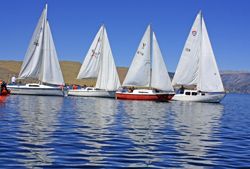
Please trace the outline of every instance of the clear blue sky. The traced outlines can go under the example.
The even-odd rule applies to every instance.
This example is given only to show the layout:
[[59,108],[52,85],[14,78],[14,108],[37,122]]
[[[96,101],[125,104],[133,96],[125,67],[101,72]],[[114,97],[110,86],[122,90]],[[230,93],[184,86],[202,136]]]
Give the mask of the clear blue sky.
[[177,65],[187,36],[197,13],[201,9],[203,13],[219,68],[221,70],[245,70],[250,71],[250,0],[45,0],[0,0],[0,60],[23,60],[29,42],[42,11],[46,3],[48,3],[48,16],[58,55],[59,60],[69,60],[82,62],[91,43],[101,24],[104,23],[107,29],[113,53],[117,66],[129,66],[139,43],[147,25],[151,23],[157,37],[169,71],[175,71]]

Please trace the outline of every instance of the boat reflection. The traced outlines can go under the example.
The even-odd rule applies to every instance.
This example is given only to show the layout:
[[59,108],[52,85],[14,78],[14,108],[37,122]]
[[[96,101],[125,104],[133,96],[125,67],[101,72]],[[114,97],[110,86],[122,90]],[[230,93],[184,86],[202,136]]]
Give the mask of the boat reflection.
[[[175,117],[174,122],[175,129],[179,134],[180,141],[177,144],[177,150],[181,153],[188,157],[186,158],[182,158],[186,160],[182,163],[185,168],[203,168],[202,165],[212,165],[212,161],[208,160],[211,158],[206,158],[206,156],[211,149],[217,145],[221,143],[213,138],[212,140],[212,135],[218,131],[220,123],[220,118],[224,108],[221,104],[202,103],[194,102],[172,102],[172,109],[175,113]],[[199,166],[195,166],[195,164],[200,164]]]
[[57,122],[57,115],[61,108],[63,100],[63,98],[56,97],[32,96],[23,96],[18,98],[18,110],[23,121],[24,121],[20,127],[20,131],[18,135],[20,144],[21,152],[20,150],[19,154],[25,156],[25,158],[21,158],[19,161],[25,164],[26,168],[32,168],[42,166],[50,166],[53,161],[50,155],[54,150],[47,145],[52,142],[52,135],[56,128],[55,126]]
[[108,145],[107,142],[112,134],[108,128],[113,124],[114,120],[115,112],[116,114],[117,101],[112,99],[102,98],[95,98],[74,98],[75,100],[74,108],[76,116],[77,116],[76,121],[76,125],[81,127],[76,128],[76,131],[82,135],[80,143],[87,147],[80,150],[80,155],[82,153],[84,160],[88,161],[83,165],[94,166],[103,165],[105,157],[106,158],[102,151],[104,147]]
[[123,101],[122,103],[124,110],[127,115],[127,127],[125,131],[125,135],[129,138],[132,143],[132,147],[129,151],[134,154],[138,161],[133,163],[131,167],[153,167],[154,162],[160,163],[165,161],[164,154],[164,148],[168,148],[168,144],[163,148],[160,144],[165,141],[166,141],[168,137],[166,133],[168,130],[172,130],[168,126],[167,122],[168,120],[168,116],[170,112],[171,105],[164,103],[149,102],[139,101]]

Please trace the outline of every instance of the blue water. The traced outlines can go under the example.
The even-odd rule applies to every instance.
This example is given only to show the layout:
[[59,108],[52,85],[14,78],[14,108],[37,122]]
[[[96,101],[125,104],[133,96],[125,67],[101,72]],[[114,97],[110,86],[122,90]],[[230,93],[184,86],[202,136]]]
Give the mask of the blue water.
[[121,101],[109,99],[70,97],[62,98],[58,97],[28,96],[9,96],[5,102],[0,104],[0,168],[99,168],[125,168],[129,167],[140,168],[148,167],[153,168],[225,168],[250,167],[250,95],[228,94],[221,104],[191,103],[177,102],[163,103],[136,101]]

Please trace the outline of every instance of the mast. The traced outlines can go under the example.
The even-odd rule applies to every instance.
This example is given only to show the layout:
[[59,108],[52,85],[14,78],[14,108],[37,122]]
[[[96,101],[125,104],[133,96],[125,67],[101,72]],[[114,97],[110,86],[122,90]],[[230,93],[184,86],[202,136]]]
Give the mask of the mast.
[[200,57],[199,62],[199,80],[196,88],[198,89],[196,90],[200,90],[201,86],[202,86],[202,82],[201,78],[202,74],[202,67],[201,69],[202,65],[202,61],[201,61],[203,57],[202,54],[203,56],[202,47],[203,49],[202,43],[203,39],[202,26],[202,13],[200,9],[199,13],[200,17],[199,16],[200,26],[200,30],[199,28],[200,34],[200,55],[199,59]]
[[152,40],[151,39],[152,35],[152,31],[151,24],[149,24],[150,28],[150,34],[149,41],[150,49],[149,47],[150,58],[149,63],[150,61],[149,65],[150,63],[149,74],[149,88],[151,88],[152,78],[152,50],[153,52],[152,47]]
[[[101,57],[100,55],[101,59],[100,57],[100,63],[104,62],[103,61],[103,57],[104,45],[104,39],[103,41],[104,37],[104,33],[105,27],[103,23],[102,26],[102,34],[100,35],[101,45]],[[101,63],[100,66],[99,71],[103,65]]]

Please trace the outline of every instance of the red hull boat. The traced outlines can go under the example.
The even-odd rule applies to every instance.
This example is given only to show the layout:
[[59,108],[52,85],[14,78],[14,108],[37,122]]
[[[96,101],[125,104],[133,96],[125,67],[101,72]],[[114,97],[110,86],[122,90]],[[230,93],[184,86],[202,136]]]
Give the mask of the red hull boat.
[[116,99],[127,100],[136,100],[153,101],[170,101],[174,95],[173,93],[157,92],[155,90],[141,89],[136,89],[131,92],[125,91],[120,91],[116,92]]
[[[123,82],[123,89],[116,92],[116,99],[135,100],[140,100],[161,101],[167,101],[171,100],[174,95],[174,90],[171,84],[171,80],[170,78],[162,55],[154,32],[151,31],[151,26],[149,25],[146,30],[138,47],[133,60],[129,69]],[[133,91],[134,87],[141,88]]]

